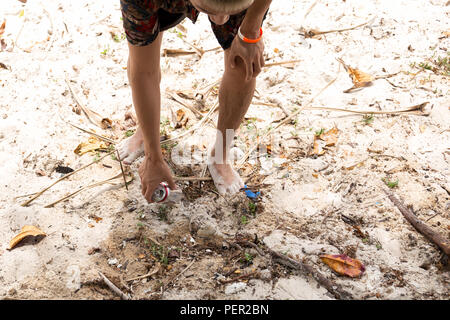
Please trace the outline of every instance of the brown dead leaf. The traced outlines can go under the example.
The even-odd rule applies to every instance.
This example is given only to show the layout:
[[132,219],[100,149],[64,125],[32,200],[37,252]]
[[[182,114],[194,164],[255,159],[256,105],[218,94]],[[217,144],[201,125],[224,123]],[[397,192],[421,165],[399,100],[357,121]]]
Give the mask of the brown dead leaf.
[[87,142],[83,142],[78,145],[74,151],[76,154],[81,155],[91,151],[95,151],[99,149],[106,149],[107,147],[106,142],[100,140],[93,136],[90,136]]
[[353,278],[358,277],[365,271],[365,267],[359,260],[350,258],[344,254],[339,255],[321,255],[319,258],[333,270],[339,274],[348,276]]
[[357,69],[354,69],[350,67],[348,67],[348,72],[352,80],[352,81],[357,88],[366,86],[375,79],[372,75],[371,75],[361,71]]
[[4,20],[2,24],[0,26],[0,37],[2,36],[5,30],[6,24],[6,20]]
[[189,119],[186,114],[184,110],[180,109],[178,109],[176,113],[176,122],[175,129],[185,127]]
[[318,136],[316,136],[314,137],[313,150],[313,154],[316,155],[322,155],[326,152],[325,151],[323,148],[325,146],[325,142],[319,139]]
[[334,146],[337,143],[339,130],[337,129],[339,128],[334,127],[328,131],[314,136],[313,150],[313,154],[318,155],[323,155],[325,152],[324,147]]
[[100,252],[101,250],[100,248],[96,247],[92,247],[92,248],[88,250],[88,255],[91,255],[97,252]]
[[444,32],[443,32],[441,37],[438,39],[442,39],[450,37],[450,31],[446,31]]
[[111,128],[112,126],[112,121],[108,118],[102,118],[101,123],[100,125],[102,129],[104,129]]
[[325,141],[325,146],[331,146],[335,145],[338,139],[338,135],[339,131],[338,128],[334,127],[328,131],[323,133],[318,138],[324,141]]
[[345,64],[343,60],[339,58],[336,59],[343,65],[345,69],[348,73],[354,85],[354,86],[344,91],[344,93],[348,93],[352,91],[354,89],[365,87],[371,85],[372,83],[375,79],[373,76],[362,71],[351,67],[346,64]]
[[17,235],[10,241],[9,246],[7,249],[10,250],[14,248],[17,244],[25,238],[29,236],[46,236],[46,234],[38,228],[34,226],[27,225],[23,227],[22,226],[21,232]]
[[38,169],[34,172],[39,176],[45,176],[46,174],[46,172],[45,171],[41,169]]
[[92,219],[97,223],[98,223],[104,218],[99,217],[95,215],[91,215],[88,217]]

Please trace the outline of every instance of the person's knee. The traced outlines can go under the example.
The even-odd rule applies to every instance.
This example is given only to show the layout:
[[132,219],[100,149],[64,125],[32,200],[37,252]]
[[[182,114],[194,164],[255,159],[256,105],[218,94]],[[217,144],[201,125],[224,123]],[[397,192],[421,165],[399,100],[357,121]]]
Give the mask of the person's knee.
[[154,81],[160,83],[161,81],[161,69],[159,66],[150,68],[142,68],[142,66],[139,66],[132,63],[129,58],[127,68],[127,71],[128,79],[131,84],[142,81],[143,80],[149,80]]

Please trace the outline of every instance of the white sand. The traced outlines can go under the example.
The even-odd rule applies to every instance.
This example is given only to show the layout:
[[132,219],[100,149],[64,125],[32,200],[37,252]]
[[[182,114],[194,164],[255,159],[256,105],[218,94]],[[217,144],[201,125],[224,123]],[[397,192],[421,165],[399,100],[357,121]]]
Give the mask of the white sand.
[[[93,154],[78,156],[72,151],[89,136],[62,122],[61,118],[117,140],[124,138],[124,113],[131,105],[131,94],[125,70],[128,52],[125,40],[113,41],[111,31],[120,37],[123,31],[120,18],[119,1],[30,1],[25,5],[16,0],[1,0],[0,23],[6,18],[5,50],[0,51],[0,59],[9,69],[0,69],[0,166],[2,189],[0,196],[0,297],[28,299],[72,299],[114,297],[111,292],[80,289],[80,283],[98,278],[95,269],[126,279],[146,272],[130,245],[120,249],[123,239],[136,235],[137,211],[143,210],[150,233],[164,243],[166,234],[189,238],[189,221],[199,214],[207,217],[219,235],[232,237],[237,231],[259,236],[272,249],[306,258],[315,268],[359,299],[448,299],[448,275],[440,269],[441,252],[410,226],[381,190],[384,185],[381,179],[388,175],[399,183],[395,190],[423,221],[448,238],[450,198],[450,112],[449,77],[425,70],[414,77],[405,73],[420,71],[410,66],[434,57],[448,57],[449,39],[442,34],[450,30],[449,7],[447,0],[319,1],[304,20],[305,15],[312,2],[304,0],[274,1],[265,26],[266,63],[300,59],[296,65],[266,68],[256,81],[260,101],[279,103],[290,112],[311,100],[323,87],[337,76],[337,81],[315,99],[314,106],[380,111],[404,109],[428,101],[429,116],[375,116],[372,124],[364,125],[362,116],[339,112],[305,110],[298,116],[296,126],[284,125],[279,132],[285,142],[295,148],[286,153],[290,167],[269,167],[259,181],[269,184],[263,191],[264,210],[244,226],[240,222],[241,215],[231,203],[243,201],[243,196],[226,201],[210,192],[192,202],[173,208],[169,215],[169,223],[158,219],[141,195],[136,165],[132,166],[135,178],[127,191],[123,188],[106,191],[93,198],[104,186],[86,191],[52,208],[44,206],[90,183],[108,178],[121,171],[117,163],[108,156],[103,162],[113,168],[96,164],[56,185],[25,209],[15,197],[39,191],[61,176],[53,170],[58,163],[76,169],[93,161]],[[278,275],[276,281],[251,280],[243,291],[226,296],[223,286],[216,290],[213,275],[224,263],[218,253],[204,255],[173,288],[168,288],[163,299],[199,298],[274,299],[330,299],[329,294],[312,280],[300,275]],[[170,119],[169,105],[176,111],[181,106],[163,94],[166,89],[190,89],[207,85],[219,79],[223,69],[223,52],[207,52],[200,58],[195,55],[162,58],[163,117]],[[356,257],[366,265],[366,271],[360,279],[338,277],[319,261],[318,254],[341,254],[350,247],[356,248]],[[296,156],[294,151],[309,151],[315,130],[335,126],[340,129],[338,143],[318,159]],[[116,122],[115,130],[99,130],[71,110],[75,103],[65,82],[66,75],[86,106]],[[196,25],[184,20],[185,40],[204,49],[218,47],[205,15],[201,15]],[[342,92],[353,85],[336,58],[341,58],[349,65],[376,76],[404,72],[387,80],[375,80],[372,86],[347,94]],[[26,223],[40,227],[48,235],[41,241],[6,251],[9,241]],[[246,118],[254,118],[260,134],[283,115],[282,109],[252,104]],[[300,34],[301,28],[324,30],[344,29],[373,19],[372,24],[354,30],[306,39]],[[166,32],[162,48],[192,50],[173,32]],[[373,242],[363,242],[341,218],[340,213],[355,219]],[[160,276],[144,283],[135,282],[134,297],[150,299],[149,291]],[[109,258],[131,261],[127,271],[108,264]],[[405,159],[372,156],[368,149]],[[129,212],[123,203],[131,199],[138,210]],[[209,137],[214,128],[206,127],[196,137]],[[243,126],[241,136],[253,137],[254,132]],[[101,247],[101,254],[88,255],[92,247]],[[265,268],[263,259],[255,258],[254,265]],[[299,136],[298,140],[286,140],[293,133]],[[214,101],[212,96],[207,102],[208,109]],[[200,175],[202,168],[195,167],[195,174]],[[101,221],[95,222],[93,215],[101,217]],[[186,249],[193,243],[186,239]],[[200,241],[193,232],[193,241]],[[428,269],[420,268],[428,262]],[[359,164],[351,170],[344,169]]]

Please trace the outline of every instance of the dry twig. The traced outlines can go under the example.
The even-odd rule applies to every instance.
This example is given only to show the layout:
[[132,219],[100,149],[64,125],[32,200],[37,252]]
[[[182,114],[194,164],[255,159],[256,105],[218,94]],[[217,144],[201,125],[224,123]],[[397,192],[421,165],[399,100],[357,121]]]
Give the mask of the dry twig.
[[335,32],[339,33],[341,32],[353,30],[371,23],[375,20],[375,17],[370,20],[364,23],[360,24],[356,26],[351,27],[342,29],[330,30],[325,31],[321,31],[313,29],[308,30],[302,29],[303,33],[302,35],[306,38],[311,38],[315,36],[331,33]]
[[393,193],[383,188],[383,190],[389,198],[399,210],[409,223],[418,231],[428,239],[441,248],[446,255],[450,255],[450,244],[448,240],[444,238],[423,222],[416,217],[402,202],[395,197]]
[[[300,107],[297,111],[294,112],[289,116],[279,123],[274,127],[267,131],[260,139],[261,142],[270,134],[274,132],[283,125],[289,122],[290,121],[302,111],[307,107],[305,105],[304,107]],[[249,157],[251,153],[255,151],[258,147],[258,144],[255,144],[254,146],[250,148],[244,156],[239,161],[236,169],[240,169],[244,164],[245,162]],[[317,97],[337,80],[337,76],[336,78],[332,80],[322,89],[309,101],[308,105],[310,105]],[[340,70],[340,64],[339,67],[338,74]]]
[[351,294],[343,290],[341,286],[331,281],[325,277],[320,273],[314,270],[312,266],[309,265],[302,262],[297,261],[279,253],[268,248],[269,253],[276,258],[283,264],[294,269],[298,270],[306,275],[310,275],[321,285],[327,289],[330,293],[334,295],[336,299],[340,299],[347,300],[353,299]]
[[106,127],[111,126],[111,122],[112,121],[107,118],[102,117],[101,115],[94,111],[86,107],[80,100],[73,89],[70,83],[70,81],[66,76],[65,80],[75,101],[85,114],[89,121],[93,124],[103,129],[108,128]]
[[116,151],[112,151],[107,154],[99,159],[92,162],[74,171],[67,174],[60,178],[50,185],[42,190],[36,193],[35,196],[21,204],[21,206],[26,206],[30,204],[33,201],[40,196],[46,191],[61,181],[82,170],[98,162],[108,156],[114,153]]
[[124,293],[107,278],[104,274],[99,271],[98,272],[99,276],[100,275],[107,286],[122,299],[125,300],[130,300],[130,297]]
[[[85,190],[98,186],[102,185],[106,183],[110,183],[112,179],[113,180],[118,178],[123,174],[121,173],[118,174],[105,180],[94,183],[90,185],[84,187],[60,199],[52,203],[45,206],[45,208],[49,208],[52,207],[58,203],[66,200],[70,198],[84,190]],[[130,179],[130,181],[128,183],[132,181]]]
[[[280,263],[289,267],[297,270],[306,275],[310,275],[321,285],[327,289],[330,293],[334,295],[336,299],[353,299],[352,295],[344,290],[343,290],[341,286],[331,281],[325,277],[311,266],[302,262],[297,261],[284,255],[277,252],[267,247],[267,251],[270,256],[275,257]],[[267,256],[265,252],[255,244],[249,241],[239,241],[243,244],[249,245],[256,249],[261,256],[263,257]]]
[[277,62],[273,63],[265,64],[264,68],[275,66],[288,64],[292,64],[297,63],[303,61],[301,60],[291,60],[289,61]]
[[137,280],[143,279],[151,276],[159,272],[160,268],[159,264],[155,269],[144,275],[129,279],[126,280],[127,282]]

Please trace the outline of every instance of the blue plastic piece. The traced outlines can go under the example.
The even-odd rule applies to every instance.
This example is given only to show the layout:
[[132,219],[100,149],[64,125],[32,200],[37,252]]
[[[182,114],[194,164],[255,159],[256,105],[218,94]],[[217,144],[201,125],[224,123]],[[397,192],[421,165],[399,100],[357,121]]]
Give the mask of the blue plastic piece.
[[256,193],[252,192],[247,186],[246,184],[244,187],[245,188],[240,189],[244,191],[248,198],[252,199],[256,199],[260,195],[260,191],[259,191]]

